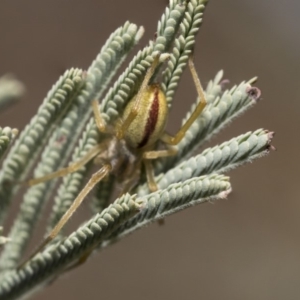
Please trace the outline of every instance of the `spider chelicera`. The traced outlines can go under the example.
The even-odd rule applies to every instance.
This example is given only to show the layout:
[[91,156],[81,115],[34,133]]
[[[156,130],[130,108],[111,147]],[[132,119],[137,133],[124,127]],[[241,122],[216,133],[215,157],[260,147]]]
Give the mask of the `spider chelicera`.
[[[127,105],[124,110],[123,116],[112,125],[106,124],[102,118],[98,106],[98,102],[94,99],[92,106],[95,120],[98,130],[107,137],[91,149],[78,161],[66,167],[55,172],[42,177],[30,180],[29,184],[34,185],[59,177],[72,173],[76,171],[93,159],[95,163],[101,166],[99,170],[92,175],[90,179],[67,211],[46,238],[35,253],[43,249],[48,243],[54,239],[96,184],[111,173],[116,176],[117,181],[122,185],[122,194],[131,190],[138,181],[142,163],[144,163],[149,188],[152,193],[158,189],[155,180],[151,160],[163,157],[171,156],[176,154],[176,150],[173,146],[177,145],[182,139],[187,131],[203,110],[206,104],[204,93],[198,76],[195,69],[192,57],[189,58],[189,68],[200,100],[192,114],[185,123],[179,130],[174,137],[164,132],[168,114],[168,107],[166,98],[159,84],[148,84],[160,61],[160,55],[156,55],[144,78],[137,94]],[[159,139],[167,145],[167,149],[163,150],[154,150],[155,144]]]

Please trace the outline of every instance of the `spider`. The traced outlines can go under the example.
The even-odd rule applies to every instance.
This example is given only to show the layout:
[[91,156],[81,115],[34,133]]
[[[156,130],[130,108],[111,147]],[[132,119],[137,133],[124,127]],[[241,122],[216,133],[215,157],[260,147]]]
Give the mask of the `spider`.
[[[46,238],[35,253],[39,252],[50,242],[55,238],[92,189],[104,178],[111,173],[115,176],[117,180],[122,186],[122,194],[129,192],[137,182],[139,177],[142,163],[144,163],[149,188],[152,193],[158,189],[155,180],[151,160],[163,157],[171,156],[176,154],[176,150],[173,146],[177,145],[182,139],[187,131],[203,110],[206,104],[204,93],[198,76],[195,69],[192,56],[189,57],[189,68],[200,100],[194,111],[174,137],[164,132],[168,114],[168,107],[165,95],[158,83],[148,84],[160,62],[161,55],[156,55],[144,78],[137,94],[127,105],[124,110],[123,116],[112,125],[106,124],[102,118],[99,110],[97,100],[92,101],[93,113],[98,130],[107,137],[91,149],[78,161],[65,168],[59,170],[42,177],[33,179],[29,181],[29,185],[34,185],[59,177],[72,173],[76,171],[93,159],[95,163],[101,166],[99,170],[94,173],[79,194],[70,207]],[[154,150],[154,145],[159,139],[167,145],[167,149],[163,150]]]

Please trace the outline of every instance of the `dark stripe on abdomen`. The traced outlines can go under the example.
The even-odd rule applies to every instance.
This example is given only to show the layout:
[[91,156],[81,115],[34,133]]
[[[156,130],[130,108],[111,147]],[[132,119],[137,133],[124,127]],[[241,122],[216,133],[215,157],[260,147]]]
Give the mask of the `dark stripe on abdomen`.
[[155,89],[154,95],[154,99],[150,108],[149,114],[148,116],[144,134],[142,141],[138,144],[138,148],[141,148],[145,146],[148,142],[151,136],[155,129],[156,124],[157,124],[159,109],[159,98],[158,100],[159,89],[157,86]]

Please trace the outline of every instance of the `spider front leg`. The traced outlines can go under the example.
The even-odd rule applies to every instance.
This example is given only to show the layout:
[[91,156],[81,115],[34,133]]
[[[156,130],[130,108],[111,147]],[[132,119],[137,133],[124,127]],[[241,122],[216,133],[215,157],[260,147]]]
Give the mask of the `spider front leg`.
[[[98,144],[92,148],[79,160],[71,164],[67,167],[54,172],[48,174],[44,176],[32,179],[27,182],[31,186],[51,180],[60,177],[62,177],[75,172],[85,165],[92,159],[99,154],[99,153],[102,149],[102,145]],[[95,120],[95,122],[100,132],[101,132],[105,133],[107,130],[106,126],[101,116],[100,112],[98,108],[98,104],[97,100],[93,100],[92,102],[92,106]]]
[[107,164],[102,167],[102,168],[92,175],[92,176],[86,185],[81,191],[77,197],[69,208],[60,220],[52,230],[42,244],[40,248],[42,248],[56,237],[60,231],[78,208],[80,206],[82,202],[85,198],[98,182],[100,182],[111,170],[111,164]]
[[78,208],[89,193],[94,187],[94,186],[102,180],[111,170],[111,164],[107,164],[102,167],[102,168],[92,175],[92,176],[86,185],[81,191],[77,197],[69,208],[65,213],[60,220],[56,225],[51,231],[42,243],[37,249],[29,258],[29,259],[18,268],[20,268],[25,264],[39,252],[43,250],[45,246],[53,240],[58,234],[67,222]]
[[28,184],[31,186],[51,180],[56,178],[65,176],[71,173],[73,173],[80,169],[80,168],[84,166],[92,159],[101,151],[101,147],[100,143],[89,150],[81,159],[76,162],[73,163],[67,167],[46,175],[41,177],[35,178],[28,181]]
[[183,138],[190,127],[193,123],[199,116],[205,107],[207,102],[205,98],[204,92],[199,78],[198,76],[194,65],[192,56],[190,56],[189,59],[189,68],[196,88],[199,99],[199,102],[195,109],[191,115],[185,123],[180,129],[175,136],[171,136],[165,132],[161,138],[161,140],[167,144],[172,145],[177,145]]
[[95,98],[92,102],[92,106],[95,122],[99,131],[104,133],[107,132],[107,129],[104,121],[102,117],[98,108],[98,102]]
[[[69,208],[63,216],[49,234],[42,243],[32,255],[21,265],[18,267],[21,268],[25,264],[46,246],[50,242],[55,238],[64,226],[81,204],[85,198],[98,182],[100,182],[111,170],[111,164],[105,164],[101,169],[94,173],[88,182],[82,190]],[[62,176],[75,172],[96,156],[98,155],[103,148],[103,144],[98,144],[91,149],[78,161],[74,163],[67,167],[39,178],[33,179],[29,181],[29,184],[32,185],[40,183]],[[106,128],[105,124],[102,119],[98,107],[97,100],[93,100],[92,105],[96,124],[100,132],[106,132]]]

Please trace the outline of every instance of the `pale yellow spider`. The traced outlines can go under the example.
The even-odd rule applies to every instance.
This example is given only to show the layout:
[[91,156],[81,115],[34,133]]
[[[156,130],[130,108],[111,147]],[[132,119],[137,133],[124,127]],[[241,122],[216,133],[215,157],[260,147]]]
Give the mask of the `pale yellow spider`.
[[[151,160],[176,154],[176,149],[170,146],[178,144],[182,139],[189,128],[203,110],[206,104],[205,96],[191,57],[189,59],[189,67],[200,100],[194,111],[189,118],[174,137],[166,133],[165,129],[168,113],[168,108],[165,96],[159,84],[148,84],[159,62],[160,57],[158,54],[154,59],[145,76],[137,94],[126,106],[122,117],[112,125],[107,125],[103,120],[99,111],[98,104],[95,99],[92,103],[94,116],[98,130],[106,136],[103,141],[94,147],[83,157],[78,161],[60,170],[42,177],[30,180],[29,185],[35,185],[76,171],[94,158],[95,163],[100,164],[102,168],[95,172],[64,215],[52,230],[35,253],[35,254],[44,248],[44,246],[54,239],[82,202],[95,185],[111,172],[120,184],[122,185],[122,194],[131,190],[137,182],[140,172],[142,163],[144,163],[148,181],[149,189],[153,192],[157,190],[152,167]],[[154,145],[159,139],[168,145],[168,149],[164,150],[153,150]]]

